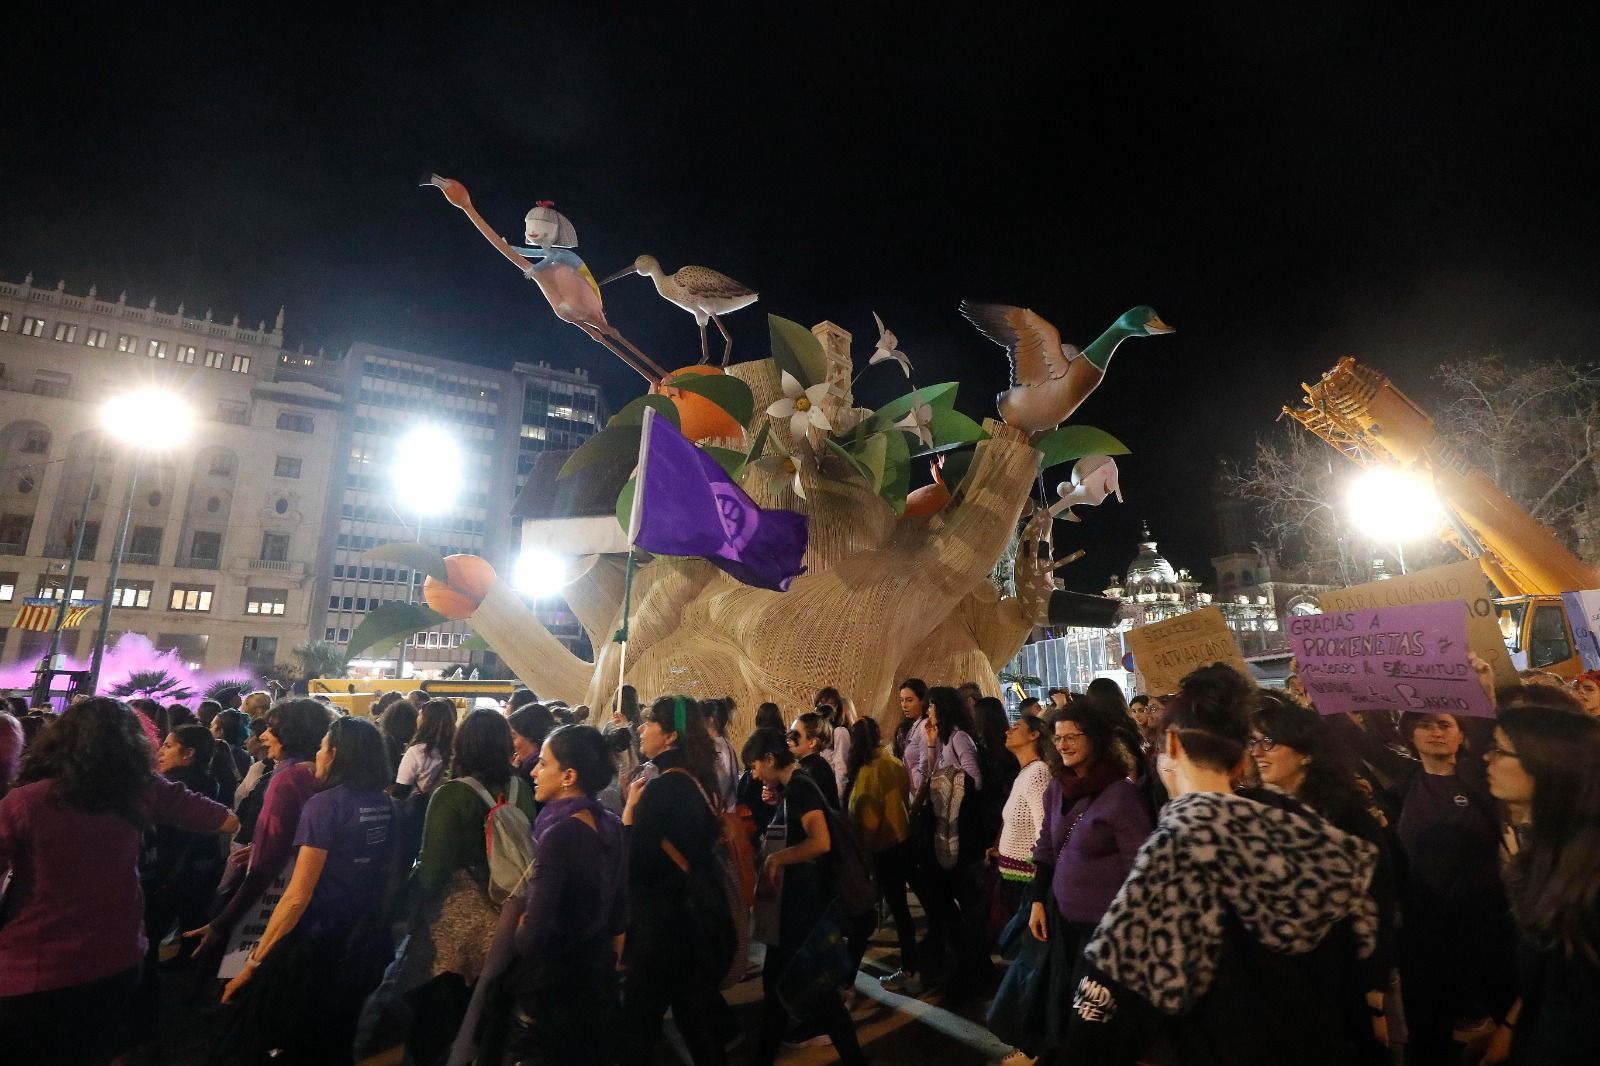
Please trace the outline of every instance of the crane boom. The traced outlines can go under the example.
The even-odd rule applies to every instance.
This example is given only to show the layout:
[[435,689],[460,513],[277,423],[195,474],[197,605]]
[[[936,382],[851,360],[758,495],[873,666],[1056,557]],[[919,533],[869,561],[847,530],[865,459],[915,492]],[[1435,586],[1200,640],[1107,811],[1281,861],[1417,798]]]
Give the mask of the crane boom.
[[1567,550],[1546,527],[1499,490],[1493,481],[1439,435],[1431,418],[1384,376],[1346,356],[1315,385],[1304,385],[1304,406],[1283,411],[1342,454],[1362,466],[1402,466],[1429,475],[1441,500],[1463,528],[1441,530],[1441,537],[1469,556],[1475,556],[1503,595],[1553,595],[1568,591],[1600,587],[1600,575]]

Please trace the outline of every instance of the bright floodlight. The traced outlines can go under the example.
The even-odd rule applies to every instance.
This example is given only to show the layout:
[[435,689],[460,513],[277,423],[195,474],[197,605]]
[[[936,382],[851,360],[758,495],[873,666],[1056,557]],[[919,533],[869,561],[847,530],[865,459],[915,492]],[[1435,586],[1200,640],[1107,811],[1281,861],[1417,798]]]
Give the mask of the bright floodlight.
[[1416,475],[1389,468],[1376,468],[1365,472],[1350,484],[1348,501],[1355,524],[1371,538],[1384,543],[1402,543],[1426,537],[1434,533],[1445,519],[1442,506],[1430,481]]
[[441,428],[434,426],[422,426],[410,432],[398,444],[393,475],[396,492],[405,508],[417,514],[439,513],[452,507],[459,491],[462,479],[462,452],[456,440]]
[[516,563],[513,578],[514,587],[520,592],[536,599],[558,595],[570,577],[567,559],[539,549],[525,549]]
[[193,411],[185,401],[171,392],[154,388],[147,388],[113,397],[104,404],[102,412],[103,423],[108,433],[124,441],[137,444],[148,451],[164,450],[181,444],[191,435],[195,420]]

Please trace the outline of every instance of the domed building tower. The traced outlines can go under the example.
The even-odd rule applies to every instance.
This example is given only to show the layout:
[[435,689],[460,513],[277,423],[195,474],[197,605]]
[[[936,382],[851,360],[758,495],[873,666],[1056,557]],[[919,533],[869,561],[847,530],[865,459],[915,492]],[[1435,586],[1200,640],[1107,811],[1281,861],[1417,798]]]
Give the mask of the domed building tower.
[[1187,569],[1176,569],[1160,553],[1146,522],[1142,528],[1142,537],[1137,554],[1129,565],[1121,583],[1113,574],[1110,586],[1103,591],[1105,596],[1121,599],[1133,609],[1131,613],[1134,624],[1147,624],[1203,607],[1210,603],[1211,597],[1200,591],[1200,585]]

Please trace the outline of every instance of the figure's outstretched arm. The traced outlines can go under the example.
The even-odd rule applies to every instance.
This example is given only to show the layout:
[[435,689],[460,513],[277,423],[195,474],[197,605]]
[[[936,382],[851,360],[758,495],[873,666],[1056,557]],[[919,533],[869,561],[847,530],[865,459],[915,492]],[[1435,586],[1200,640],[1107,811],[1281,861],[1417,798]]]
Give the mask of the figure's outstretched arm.
[[510,245],[508,241],[508,246],[510,250],[525,258],[534,259],[543,259],[548,257],[548,250],[538,247],[527,247]]

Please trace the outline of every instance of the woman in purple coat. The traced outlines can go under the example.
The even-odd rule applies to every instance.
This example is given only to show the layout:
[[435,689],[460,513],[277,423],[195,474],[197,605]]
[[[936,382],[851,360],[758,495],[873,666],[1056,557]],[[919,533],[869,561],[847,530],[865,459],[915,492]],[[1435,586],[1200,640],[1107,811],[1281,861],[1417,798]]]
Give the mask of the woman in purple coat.
[[1033,953],[1032,980],[1021,970],[998,992],[990,1018],[991,1028],[1018,1048],[1002,1062],[1007,1066],[1024,1066],[1058,1047],[1065,1023],[1059,1012],[1070,999],[1072,974],[1084,943],[1115,898],[1154,824],[1139,788],[1128,778],[1133,758],[1116,738],[1112,718],[1081,700],[1056,715],[1053,740],[1065,768],[1047,788],[1044,798],[1044,822],[1032,856],[1035,868],[1029,930],[1044,951]]

